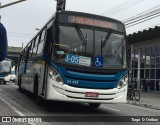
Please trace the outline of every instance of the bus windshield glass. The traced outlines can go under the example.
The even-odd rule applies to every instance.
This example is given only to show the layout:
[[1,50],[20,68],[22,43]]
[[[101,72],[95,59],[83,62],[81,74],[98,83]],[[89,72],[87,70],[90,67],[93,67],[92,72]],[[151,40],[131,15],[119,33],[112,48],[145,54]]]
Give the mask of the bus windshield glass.
[[[74,65],[80,65],[92,67],[99,67],[107,69],[112,68],[125,68],[127,67],[126,58],[126,45],[125,36],[117,33],[111,32],[110,30],[104,31],[102,31],[94,29],[88,29],[76,27],[59,26],[59,35],[58,39],[54,45],[54,54],[53,58],[59,62],[66,63],[70,63]],[[97,60],[100,59],[100,65],[102,62],[102,66],[96,66],[94,65],[95,61],[94,62],[95,58],[97,62]],[[71,55],[74,55],[75,59],[70,58]],[[101,58],[96,58],[99,57]],[[82,61],[81,63],[79,62]],[[74,62],[76,63],[71,63]],[[87,63],[82,63],[85,62]]]
[[11,64],[11,62],[9,61],[3,60],[5,61],[0,62],[0,73],[5,73],[10,72]]

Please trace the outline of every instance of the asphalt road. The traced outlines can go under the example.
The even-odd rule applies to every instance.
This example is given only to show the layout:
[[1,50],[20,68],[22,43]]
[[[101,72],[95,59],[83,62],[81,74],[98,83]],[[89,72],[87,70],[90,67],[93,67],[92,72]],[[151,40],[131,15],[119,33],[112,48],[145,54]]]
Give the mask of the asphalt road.
[[[45,106],[42,107],[38,106],[34,100],[34,98],[30,93],[24,92],[26,93],[21,93],[18,91],[18,87],[13,83],[7,83],[6,85],[0,84],[0,100],[3,99],[18,115],[23,116],[47,116],[43,118],[44,122],[48,118],[52,118],[52,120],[55,119],[54,123],[47,122],[44,124],[53,125],[59,125],[63,124],[68,125],[72,124],[75,125],[86,125],[90,124],[99,125],[129,125],[135,124],[146,125],[158,125],[160,124],[160,120],[159,118],[159,122],[139,122],[141,123],[135,122],[140,119],[145,118],[151,119],[154,116],[160,116],[160,110],[151,109],[143,107],[136,106],[128,104],[105,104],[101,105],[98,109],[95,109],[89,108],[87,104],[72,103],[62,102],[50,102],[52,101],[47,102]],[[107,119],[113,121],[124,121],[125,119],[134,122],[107,122],[106,123]],[[56,122],[60,120],[62,122]]]

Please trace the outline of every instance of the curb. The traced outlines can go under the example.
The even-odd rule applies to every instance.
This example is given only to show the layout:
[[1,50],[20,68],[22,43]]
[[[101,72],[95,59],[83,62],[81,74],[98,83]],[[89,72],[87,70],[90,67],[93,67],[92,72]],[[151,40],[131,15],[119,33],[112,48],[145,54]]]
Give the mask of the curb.
[[143,107],[149,108],[153,109],[160,110],[160,107],[155,105],[147,104],[142,102],[134,101],[127,100],[128,105],[129,104],[138,106]]

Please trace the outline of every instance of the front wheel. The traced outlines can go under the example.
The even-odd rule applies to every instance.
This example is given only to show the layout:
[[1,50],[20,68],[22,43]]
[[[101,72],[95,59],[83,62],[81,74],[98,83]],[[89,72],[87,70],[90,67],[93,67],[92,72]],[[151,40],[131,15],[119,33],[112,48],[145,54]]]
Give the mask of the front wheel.
[[89,103],[89,107],[94,108],[98,108],[100,105],[100,103]]
[[134,90],[133,95],[135,100],[138,101],[140,100],[140,92],[138,90]]

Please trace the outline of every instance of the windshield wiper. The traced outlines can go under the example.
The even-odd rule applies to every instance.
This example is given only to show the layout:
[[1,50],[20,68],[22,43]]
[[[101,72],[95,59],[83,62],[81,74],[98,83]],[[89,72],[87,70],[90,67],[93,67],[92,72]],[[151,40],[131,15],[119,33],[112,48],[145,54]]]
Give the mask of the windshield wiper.
[[104,46],[105,48],[105,44],[106,45],[111,34],[111,31],[109,31],[105,38],[102,42],[101,46],[101,50]]
[[86,32],[86,34],[85,38],[80,28],[76,25],[74,25],[75,28],[80,39],[82,43],[83,46],[84,44],[85,48],[85,54],[86,56],[86,52],[87,42],[87,37],[88,37]]
[[[82,45],[87,45],[87,39],[84,37],[82,32],[80,28],[76,25],[74,25],[76,29],[78,35],[82,43]],[[87,33],[86,36],[87,38]]]

